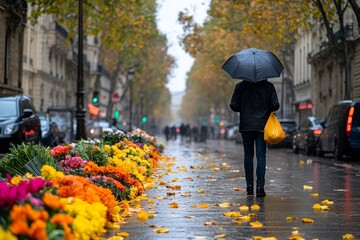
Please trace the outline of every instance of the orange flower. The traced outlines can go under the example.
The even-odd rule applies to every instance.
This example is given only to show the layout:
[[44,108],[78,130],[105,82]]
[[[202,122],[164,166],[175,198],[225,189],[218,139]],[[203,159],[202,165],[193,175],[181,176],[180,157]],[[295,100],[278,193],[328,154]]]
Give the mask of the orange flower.
[[108,209],[107,216],[110,220],[117,202],[111,190],[106,188],[100,187],[92,183],[84,177],[71,175],[67,175],[57,180],[55,184],[58,188],[57,193],[59,197],[67,198],[70,197],[76,197],[81,199],[89,203],[99,202],[104,204]]
[[18,220],[17,221],[13,221],[9,227],[10,230],[13,234],[18,235],[26,234],[27,233],[29,229],[26,221]]
[[28,235],[33,238],[40,240],[44,240],[48,239],[47,233],[46,230],[46,224],[45,222],[40,220],[37,220],[33,222],[28,232]]
[[66,214],[62,213],[58,213],[56,214],[51,218],[50,222],[54,224],[72,224],[73,220],[74,219],[70,216]]
[[57,196],[51,194],[47,192],[44,195],[43,200],[44,204],[52,209],[56,210],[57,209],[64,209],[64,205],[60,202],[60,198]]
[[65,240],[71,240],[75,238],[71,231],[70,227],[66,224],[62,224],[63,230],[64,228],[65,236]]

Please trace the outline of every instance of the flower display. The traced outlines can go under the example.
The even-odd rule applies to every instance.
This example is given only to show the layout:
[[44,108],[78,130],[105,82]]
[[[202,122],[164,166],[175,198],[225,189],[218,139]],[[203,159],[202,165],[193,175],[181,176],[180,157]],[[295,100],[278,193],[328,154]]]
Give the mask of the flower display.
[[[88,239],[99,239],[109,226],[118,226],[124,215],[128,211],[129,205],[128,200],[134,199],[144,192],[145,186],[149,181],[151,174],[156,166],[159,159],[160,153],[156,143],[156,139],[139,130],[129,133],[105,130],[103,139],[95,140],[84,140],[64,146],[57,146],[47,151],[49,159],[45,161],[32,161],[30,165],[24,160],[25,164],[31,166],[27,173],[19,173],[15,176],[6,175],[7,179],[0,181],[0,206],[2,210],[0,214],[0,239]],[[14,151],[11,156],[18,156]]]
[[138,191],[138,194],[141,194],[143,192],[144,188],[143,184],[138,180],[131,177],[129,172],[127,172],[125,168],[118,166],[116,167],[112,166],[100,167],[96,165],[96,164],[92,162],[88,162],[84,168],[85,175],[86,174],[99,175],[112,176],[118,181],[122,183],[124,186],[128,187],[133,186],[137,187]]
[[82,169],[85,165],[87,161],[83,160],[81,157],[77,156],[72,157],[71,155],[66,155],[64,159],[59,162],[59,166],[64,170],[62,171],[72,174],[77,172],[77,170],[83,171],[82,170]]
[[[47,186],[52,186],[52,183],[44,180],[41,178],[32,178],[34,179],[26,180],[21,180],[16,184],[12,184],[8,182],[4,181],[0,181],[0,207],[3,206],[10,206],[14,204],[16,202],[21,201],[32,196],[28,194],[38,192],[42,189]],[[10,181],[11,183],[11,178]]]
[[61,155],[66,155],[69,150],[73,148],[73,146],[71,145],[64,146],[60,145],[57,146],[51,149],[51,153],[53,157],[57,157]]
[[54,179],[55,178],[59,177],[63,177],[64,175],[64,173],[60,171],[58,171],[54,168],[48,165],[43,165],[41,169],[41,176],[46,180],[50,181]]
[[75,239],[85,239],[83,240],[92,239],[96,239],[100,237],[105,231],[104,227],[106,223],[107,207],[103,204],[99,202],[89,203],[81,199],[74,197],[76,198],[66,198],[62,199],[62,203],[65,204],[65,211],[74,218],[72,226],[74,231]]
[[117,203],[114,195],[109,189],[97,186],[98,185],[93,184],[85,178],[80,176],[70,175],[66,175],[63,177],[54,179],[54,185],[58,188],[57,193],[60,197],[65,198],[72,197],[76,197],[85,201],[89,203],[93,203],[97,202],[102,203],[107,207],[107,215],[108,219],[111,219],[112,214],[116,214],[114,210]]

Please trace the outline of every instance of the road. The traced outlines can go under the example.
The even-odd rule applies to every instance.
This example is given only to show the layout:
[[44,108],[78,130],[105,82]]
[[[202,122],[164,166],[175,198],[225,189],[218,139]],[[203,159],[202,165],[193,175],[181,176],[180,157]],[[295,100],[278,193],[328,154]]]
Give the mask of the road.
[[[179,140],[166,143],[165,155],[173,157],[153,174],[157,180],[152,189],[145,191],[150,201],[141,200],[141,209],[154,214],[153,218],[146,220],[137,220],[137,213],[126,219],[120,230],[108,232],[107,237],[118,231],[124,231],[129,233],[128,240],[147,239],[216,239],[222,237],[229,239],[251,239],[255,236],[268,237],[274,237],[278,239],[288,239],[293,236],[298,236],[304,239],[342,239],[343,235],[350,234],[359,240],[360,236],[360,162],[337,162],[328,157],[322,158],[292,153],[291,149],[280,149],[272,148],[267,150],[266,198],[257,198],[253,196],[246,196],[243,166],[243,154],[242,145],[237,145],[232,142],[223,140],[213,140],[203,143],[182,144]],[[238,217],[230,217],[223,215],[229,211],[240,212],[241,216],[252,214],[250,221],[236,221]],[[252,207],[255,203],[259,206],[259,210],[240,210],[240,206]],[[313,210],[314,203],[329,207],[329,210]],[[157,233],[153,231],[161,227],[165,228],[169,233]],[[250,222],[260,222],[262,227],[251,226]],[[302,218],[310,218],[314,223],[304,223]],[[332,204],[321,203],[326,200]],[[182,187],[176,191],[175,187]],[[292,220],[286,219],[293,216]]]

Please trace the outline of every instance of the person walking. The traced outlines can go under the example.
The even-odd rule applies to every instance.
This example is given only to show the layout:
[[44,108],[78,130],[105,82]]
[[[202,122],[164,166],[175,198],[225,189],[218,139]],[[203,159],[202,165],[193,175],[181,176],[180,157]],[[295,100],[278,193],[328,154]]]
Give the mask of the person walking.
[[254,167],[253,160],[255,152],[254,149],[254,144],[256,147],[256,156],[257,160],[256,171],[256,197],[265,197],[266,195],[264,188],[265,184],[266,158],[266,144],[264,140],[264,128],[271,112],[278,110],[280,106],[279,106],[277,94],[274,85],[267,80],[255,82],[246,81],[244,80],[236,85],[231,99],[230,106],[232,111],[241,113],[240,114],[239,132],[240,131],[243,139],[244,155],[244,163],[247,195],[254,195]]

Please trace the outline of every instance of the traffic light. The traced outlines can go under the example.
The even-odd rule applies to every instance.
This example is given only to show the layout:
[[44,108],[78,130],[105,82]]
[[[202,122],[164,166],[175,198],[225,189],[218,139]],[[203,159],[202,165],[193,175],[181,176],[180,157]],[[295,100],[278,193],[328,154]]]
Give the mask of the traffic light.
[[220,118],[216,118],[215,122],[217,123],[215,124],[219,124],[220,122]]
[[147,117],[145,116],[143,116],[141,120],[141,123],[144,124],[147,122]]
[[202,122],[203,125],[206,125],[207,123],[206,119],[203,119]]
[[99,92],[98,91],[94,91],[93,93],[92,104],[96,106],[99,106]]
[[114,110],[114,119],[116,119],[116,120],[120,117],[120,113],[119,110]]

